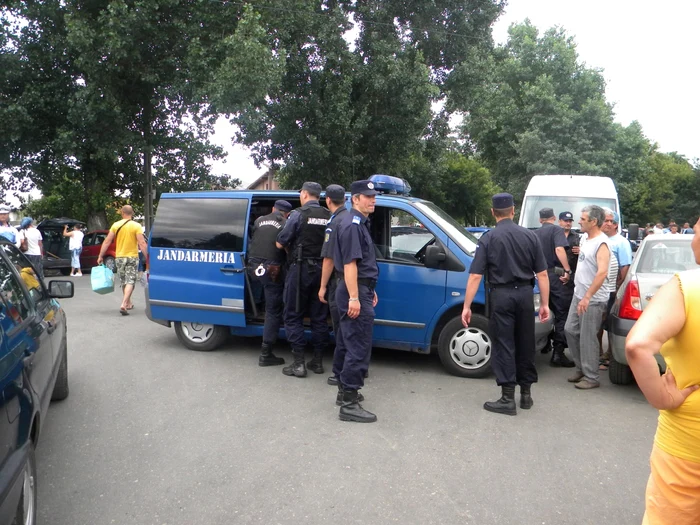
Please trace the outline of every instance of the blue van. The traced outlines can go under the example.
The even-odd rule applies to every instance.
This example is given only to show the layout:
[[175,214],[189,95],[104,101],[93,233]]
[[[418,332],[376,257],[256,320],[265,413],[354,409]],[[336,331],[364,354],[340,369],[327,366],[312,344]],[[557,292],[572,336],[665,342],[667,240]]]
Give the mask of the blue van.
[[[188,349],[208,351],[219,347],[231,333],[240,336],[262,336],[265,309],[256,305],[255,293],[247,279],[245,269],[246,251],[250,240],[249,231],[256,218],[269,213],[276,199],[284,199],[299,206],[299,192],[278,190],[236,190],[162,194],[149,241],[149,278],[146,290],[147,316],[153,321],[168,327],[173,325],[179,339]],[[468,271],[477,246],[477,240],[449,215],[431,202],[401,194],[392,185],[393,194],[384,193],[377,196],[375,211],[371,218],[371,231],[376,244],[380,276],[376,289],[379,299],[374,323],[373,344],[377,347],[426,353],[436,349],[447,372],[464,377],[481,377],[490,373],[491,349],[483,283],[474,301],[472,323],[465,330],[461,317]],[[536,322],[539,340],[545,340],[552,324]],[[390,185],[375,177],[375,185],[379,190]],[[538,309],[539,296],[537,292],[533,297]]]

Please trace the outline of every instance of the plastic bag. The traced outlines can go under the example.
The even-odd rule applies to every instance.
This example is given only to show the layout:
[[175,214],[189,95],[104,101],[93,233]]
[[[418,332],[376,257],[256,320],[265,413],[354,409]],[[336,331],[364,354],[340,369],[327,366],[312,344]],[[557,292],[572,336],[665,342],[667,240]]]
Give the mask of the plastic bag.
[[100,265],[92,268],[91,273],[91,285],[94,292],[101,294],[106,294],[114,292],[114,275],[112,271],[104,265]]

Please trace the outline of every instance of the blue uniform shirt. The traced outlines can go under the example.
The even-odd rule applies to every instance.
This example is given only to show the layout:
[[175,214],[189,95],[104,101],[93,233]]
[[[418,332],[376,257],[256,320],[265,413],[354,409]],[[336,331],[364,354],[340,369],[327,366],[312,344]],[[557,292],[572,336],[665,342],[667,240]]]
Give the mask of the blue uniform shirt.
[[[294,242],[299,234],[301,225],[299,207],[291,212],[284,227],[277,237],[277,242],[287,249],[294,244]],[[320,203],[317,201],[308,201],[305,206],[314,207],[320,207]]]
[[335,251],[335,247],[337,243],[337,226],[348,211],[346,207],[342,206],[332,215],[325,231],[324,243],[322,248],[321,255],[322,258],[332,258]]
[[358,278],[367,279],[377,279],[379,275],[374,244],[370,234],[368,219],[357,210],[353,209],[349,213],[343,214],[336,231],[337,237],[333,257],[335,269],[340,273],[344,273],[344,265],[357,260]]

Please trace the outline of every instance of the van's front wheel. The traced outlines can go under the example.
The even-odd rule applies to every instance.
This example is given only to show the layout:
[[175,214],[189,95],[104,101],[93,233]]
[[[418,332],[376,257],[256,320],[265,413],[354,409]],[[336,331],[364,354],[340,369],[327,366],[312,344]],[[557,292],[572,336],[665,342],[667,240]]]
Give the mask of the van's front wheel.
[[227,338],[229,334],[229,330],[223,326],[190,322],[175,322],[174,328],[178,338],[183,345],[189,349],[197,351],[212,351],[219,347]]
[[442,363],[448,372],[456,376],[474,378],[483,377],[489,374],[491,370],[491,357],[492,343],[488,333],[488,320],[481,315],[473,314],[468,328],[464,328],[461,317],[457,317],[451,320],[443,327],[438,340],[438,352]]

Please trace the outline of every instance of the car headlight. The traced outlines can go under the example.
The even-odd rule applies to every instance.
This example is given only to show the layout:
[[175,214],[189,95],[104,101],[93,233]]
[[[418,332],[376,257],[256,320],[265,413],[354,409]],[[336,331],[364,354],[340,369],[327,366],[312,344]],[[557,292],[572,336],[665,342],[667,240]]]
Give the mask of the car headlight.
[[537,311],[539,310],[541,303],[541,295],[538,293],[533,294],[534,309]]

